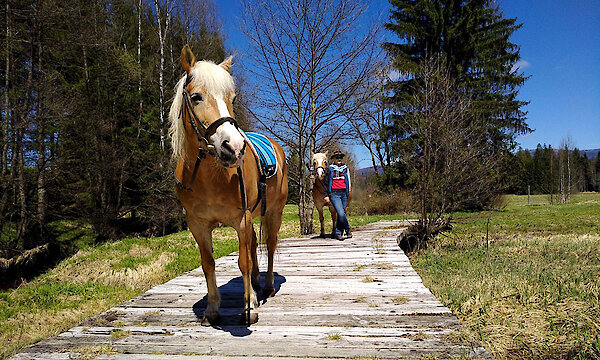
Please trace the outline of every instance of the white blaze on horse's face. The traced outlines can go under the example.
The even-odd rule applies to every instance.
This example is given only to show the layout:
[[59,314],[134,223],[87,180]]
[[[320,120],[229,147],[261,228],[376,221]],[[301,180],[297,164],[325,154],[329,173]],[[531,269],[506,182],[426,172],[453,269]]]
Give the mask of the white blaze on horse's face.
[[312,164],[317,176],[319,180],[324,180],[328,164],[327,161],[327,157],[326,153],[317,153],[312,155]]
[[[188,89],[194,101],[194,94],[199,93],[200,97],[195,98],[200,100],[193,103],[194,111],[200,120],[207,126],[220,119],[233,119],[233,100],[235,96],[235,88],[232,76],[229,72],[231,65],[231,57],[218,65],[207,61],[196,62],[190,70],[191,81]],[[245,151],[245,140],[236,127],[232,122],[226,121],[217,127],[214,133],[207,139],[215,148],[219,160],[225,167],[236,167],[240,165]]]

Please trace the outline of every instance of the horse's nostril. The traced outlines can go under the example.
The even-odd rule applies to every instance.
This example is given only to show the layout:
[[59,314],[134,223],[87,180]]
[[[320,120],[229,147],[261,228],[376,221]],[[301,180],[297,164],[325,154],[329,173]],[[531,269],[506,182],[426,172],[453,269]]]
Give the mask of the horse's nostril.
[[222,143],[222,148],[226,149],[229,152],[233,154],[236,153],[230,145],[228,140],[224,140]]

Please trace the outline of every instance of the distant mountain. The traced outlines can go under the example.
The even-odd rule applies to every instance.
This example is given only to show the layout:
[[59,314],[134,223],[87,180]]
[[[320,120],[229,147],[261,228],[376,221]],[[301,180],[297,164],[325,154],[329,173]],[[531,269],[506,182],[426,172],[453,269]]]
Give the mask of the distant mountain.
[[[582,155],[585,154],[589,160],[590,159],[597,158],[599,153],[600,153],[600,149],[589,149],[585,150],[579,150]],[[537,149],[528,149],[525,151],[527,151],[533,156],[536,150]],[[556,153],[558,150],[558,149],[554,149]]]
[[589,150],[580,150],[581,153],[586,155],[588,159],[597,158],[600,151],[600,149],[593,149]]

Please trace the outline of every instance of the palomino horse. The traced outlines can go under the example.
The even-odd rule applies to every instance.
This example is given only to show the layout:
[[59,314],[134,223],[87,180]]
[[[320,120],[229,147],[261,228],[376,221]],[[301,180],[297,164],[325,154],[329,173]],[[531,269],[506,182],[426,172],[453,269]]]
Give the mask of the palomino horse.
[[[315,177],[313,187],[313,200],[319,214],[320,226],[320,237],[325,237],[324,224],[324,219],[323,210],[325,205],[327,205],[330,211],[333,225],[332,230],[332,238],[334,235],[337,222],[337,214],[332,204],[331,203],[325,204],[324,198],[325,194],[327,167],[328,169],[327,151],[324,153],[312,153],[312,166],[314,170]],[[352,187],[350,187],[350,194],[348,200],[348,204],[350,203],[352,192]],[[348,205],[346,208],[346,215],[347,213]]]
[[[244,310],[241,321],[248,324],[258,321],[257,298],[253,285],[258,288],[260,277],[257,260],[257,238],[252,225],[252,218],[264,214],[261,218],[263,236],[266,240],[268,252],[268,266],[263,293],[268,296],[274,295],[273,258],[277,243],[277,235],[280,228],[283,209],[287,199],[288,189],[287,167],[284,153],[280,145],[270,140],[275,150],[277,163],[277,173],[266,180],[266,193],[261,194],[257,185],[261,179],[255,154],[247,149],[247,137],[239,129],[233,117],[234,82],[230,73],[231,57],[219,64],[207,61],[197,61],[187,44],[182,50],[181,62],[186,73],[178,83],[169,116],[174,158],[178,160],[175,175],[177,183],[177,195],[186,211],[187,224],[197,243],[201,254],[201,262],[208,288],[208,302],[202,323],[219,324],[220,294],[216,284],[215,263],[212,252],[212,231],[220,222],[233,227],[237,232],[239,243],[239,267],[242,275],[244,288]],[[256,206],[262,198],[263,206]]]

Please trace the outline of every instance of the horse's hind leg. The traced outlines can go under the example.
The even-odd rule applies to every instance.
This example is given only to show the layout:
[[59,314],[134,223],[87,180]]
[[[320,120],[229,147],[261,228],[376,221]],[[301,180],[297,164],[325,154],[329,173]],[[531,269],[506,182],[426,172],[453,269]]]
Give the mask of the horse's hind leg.
[[220,323],[220,315],[219,311],[220,303],[220,294],[216,284],[215,263],[212,252],[212,227],[210,224],[196,221],[188,215],[187,220],[189,228],[193,235],[198,245],[201,255],[201,264],[206,279],[208,295],[207,296],[207,307],[204,313],[202,321],[202,325],[214,325]]
[[251,278],[253,288],[257,291],[260,289],[260,274],[258,264],[257,253],[257,249],[258,243],[256,233],[252,226],[252,238],[251,253],[253,262]]
[[267,273],[265,277],[265,286],[263,289],[263,295],[269,297],[274,296],[275,292],[273,267],[274,259],[274,255],[276,250],[278,238],[278,233],[280,229],[282,217],[282,209],[273,209],[265,215],[261,220],[263,223],[263,234],[266,235],[267,248],[268,252],[268,266]]

